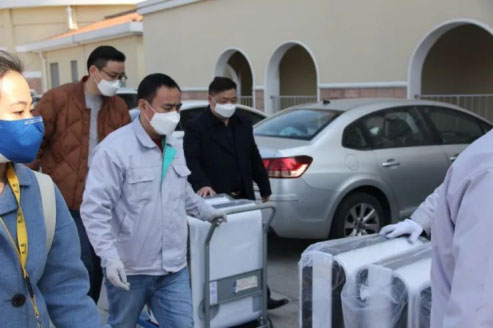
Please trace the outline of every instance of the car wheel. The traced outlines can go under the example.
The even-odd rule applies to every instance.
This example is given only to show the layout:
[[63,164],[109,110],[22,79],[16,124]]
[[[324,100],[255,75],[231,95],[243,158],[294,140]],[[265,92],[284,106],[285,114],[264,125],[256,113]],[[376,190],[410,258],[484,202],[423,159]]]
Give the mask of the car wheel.
[[354,192],[346,197],[341,203],[335,213],[330,234],[330,237],[335,238],[340,238],[352,236],[357,236],[378,233],[384,222],[384,211],[378,199],[370,194],[358,192]]

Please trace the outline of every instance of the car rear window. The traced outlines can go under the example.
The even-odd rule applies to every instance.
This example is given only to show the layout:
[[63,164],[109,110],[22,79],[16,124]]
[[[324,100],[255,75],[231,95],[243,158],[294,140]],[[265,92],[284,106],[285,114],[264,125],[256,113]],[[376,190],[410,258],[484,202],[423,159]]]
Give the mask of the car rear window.
[[286,110],[280,114],[272,117],[261,122],[254,128],[254,134],[258,136],[264,136],[285,138],[292,139],[310,140],[315,136],[342,112],[331,110],[307,109],[297,108],[296,109]]

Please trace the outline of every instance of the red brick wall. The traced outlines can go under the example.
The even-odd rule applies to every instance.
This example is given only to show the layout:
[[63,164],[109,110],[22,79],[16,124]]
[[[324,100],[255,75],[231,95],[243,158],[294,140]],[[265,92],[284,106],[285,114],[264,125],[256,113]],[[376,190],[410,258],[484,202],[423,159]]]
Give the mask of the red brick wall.
[[[392,87],[390,88],[348,88],[326,89],[320,89],[320,99],[331,99],[352,98],[375,97],[387,97],[406,98],[407,94],[407,91],[405,87]],[[207,100],[208,92],[206,91],[184,91],[182,94],[182,100]],[[264,94],[264,90],[255,90],[255,106],[257,110],[265,111]]]
[[208,98],[208,92],[206,91],[183,91],[182,94],[182,100],[207,100]]
[[392,87],[388,88],[349,88],[327,89],[320,89],[320,99],[331,99],[352,98],[375,97],[387,97],[406,98],[407,94],[407,89],[404,87]]

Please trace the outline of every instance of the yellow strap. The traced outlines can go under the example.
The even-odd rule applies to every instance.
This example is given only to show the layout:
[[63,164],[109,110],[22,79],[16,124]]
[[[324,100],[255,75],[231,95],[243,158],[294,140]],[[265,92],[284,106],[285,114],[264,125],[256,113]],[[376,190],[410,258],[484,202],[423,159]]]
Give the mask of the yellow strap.
[[27,230],[25,221],[21,206],[20,199],[20,187],[18,178],[12,164],[9,164],[7,170],[7,179],[16,199],[17,205],[17,240],[18,250],[23,271],[24,275],[28,274],[25,270],[28,254],[28,243]]
[[14,249],[15,249],[20,262],[22,272],[24,280],[28,289],[35,316],[38,322],[38,328],[40,325],[40,317],[39,312],[26,267],[26,265],[28,254],[28,239],[26,223],[21,206],[21,201],[20,185],[13,164],[9,163],[7,167],[7,176],[8,182],[14,194],[17,204],[17,246],[3,219],[0,216],[0,222],[5,230]]

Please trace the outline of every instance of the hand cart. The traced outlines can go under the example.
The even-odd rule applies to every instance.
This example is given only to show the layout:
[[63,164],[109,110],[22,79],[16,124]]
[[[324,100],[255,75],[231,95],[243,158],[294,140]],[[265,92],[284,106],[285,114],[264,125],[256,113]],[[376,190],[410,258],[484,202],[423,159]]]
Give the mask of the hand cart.
[[[275,214],[275,209],[272,205],[260,204],[256,204],[252,201],[246,200],[233,200],[222,195],[223,199],[228,203],[219,203],[217,196],[215,200],[211,199],[212,205],[217,208],[223,209],[224,213],[229,216],[236,214],[240,214],[249,212],[266,210],[271,212],[269,218],[263,222],[261,229],[261,268],[246,272],[237,273],[216,279],[211,279],[211,242],[220,224],[216,221],[209,224],[201,222],[201,224],[207,224],[207,232],[205,237],[203,253],[203,268],[197,268],[198,270],[203,269],[203,295],[193,296],[196,298],[204,298],[198,311],[195,306],[196,300],[193,300],[194,306],[194,310],[203,313],[200,319],[195,316],[195,327],[201,327],[210,328],[211,326],[231,326],[232,324],[225,325],[224,322],[219,324],[214,323],[214,315],[217,311],[218,307],[231,305],[235,302],[240,302],[249,298],[261,300],[259,306],[259,310],[260,316],[257,317],[257,328],[268,328],[272,327],[267,312],[267,236],[270,226]],[[154,328],[158,325],[148,319],[153,315],[149,313],[143,313],[137,323],[144,328]],[[191,280],[193,280],[192,273],[195,274],[191,266]],[[227,207],[237,207],[232,209],[227,209]],[[192,295],[197,295],[196,290]],[[197,283],[194,288],[198,288]]]
[[[253,296],[262,296],[262,314],[258,320],[258,328],[270,328],[271,326],[267,311],[267,237],[270,225],[275,215],[275,208],[271,205],[258,204],[242,208],[230,210],[226,210],[224,214],[229,215],[260,210],[271,210],[269,218],[263,225],[262,232],[262,268],[256,272],[249,272],[233,277],[227,277],[214,281],[210,281],[210,242],[218,225],[215,221],[211,226],[207,235],[205,243],[204,274],[204,302],[205,316],[204,320],[206,328],[210,328],[211,324],[211,290],[217,291],[216,305],[230,302],[241,298]],[[239,291],[238,284],[248,285],[248,281],[256,280],[258,277],[262,284],[244,291]]]

